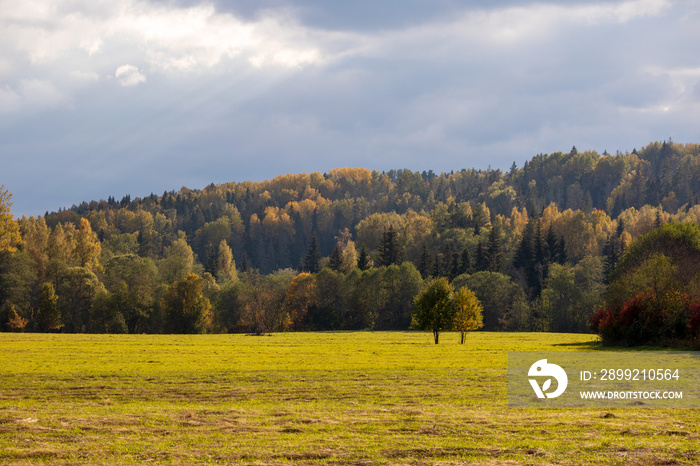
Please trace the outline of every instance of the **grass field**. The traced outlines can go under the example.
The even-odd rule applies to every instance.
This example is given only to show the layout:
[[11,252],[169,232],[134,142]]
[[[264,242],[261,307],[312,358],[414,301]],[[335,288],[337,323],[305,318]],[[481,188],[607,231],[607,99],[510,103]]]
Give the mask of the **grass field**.
[[700,412],[696,410],[621,409],[617,410],[528,410],[507,408],[507,351],[548,350],[572,351],[597,348],[591,335],[553,334],[469,333],[466,345],[457,345],[457,334],[444,334],[439,345],[432,344],[432,334],[407,332],[350,332],[346,333],[290,333],[259,337],[239,335],[188,336],[0,334],[0,464],[188,464],[192,463],[301,464],[571,464],[700,464]]

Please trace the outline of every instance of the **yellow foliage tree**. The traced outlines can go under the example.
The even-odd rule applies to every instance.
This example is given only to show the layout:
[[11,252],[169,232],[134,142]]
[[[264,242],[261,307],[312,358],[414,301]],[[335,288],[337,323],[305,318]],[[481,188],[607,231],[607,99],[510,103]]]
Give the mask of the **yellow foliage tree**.
[[286,293],[285,300],[285,306],[287,313],[287,318],[284,326],[288,329],[301,330],[305,329],[307,313],[316,303],[316,287],[314,279],[310,273],[303,272],[296,276],[291,283]]
[[466,287],[462,287],[453,295],[454,317],[453,325],[455,330],[460,332],[460,344],[464,344],[467,332],[479,329],[483,327],[483,307],[474,293]]
[[222,282],[230,282],[235,281],[238,279],[236,267],[231,248],[227,244],[226,240],[221,240],[219,247],[217,263],[217,278]]
[[85,218],[81,218],[78,230],[75,237],[75,245],[73,255],[78,261],[80,266],[89,268],[94,271],[101,269],[99,261],[101,250],[101,246],[97,235],[92,229],[89,221]]
[[0,252],[14,252],[22,241],[18,224],[13,218],[10,208],[12,204],[11,200],[12,194],[6,189],[4,185],[0,185]]

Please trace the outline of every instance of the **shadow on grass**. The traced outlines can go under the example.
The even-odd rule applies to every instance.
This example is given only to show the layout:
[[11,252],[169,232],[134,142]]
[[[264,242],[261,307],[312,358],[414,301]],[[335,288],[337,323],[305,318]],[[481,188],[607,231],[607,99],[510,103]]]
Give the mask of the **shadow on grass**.
[[593,340],[595,341],[582,342],[568,343],[560,343],[554,344],[551,346],[570,347],[586,350],[586,349],[593,350],[597,350],[608,349],[609,347],[603,346],[602,342]]
[[596,341],[568,343],[561,343],[553,344],[553,346],[570,347],[585,350],[619,351],[662,351],[671,352],[675,351],[690,352],[697,352],[699,350],[689,345],[683,346],[663,346],[641,345],[637,346],[617,345],[605,345],[599,340],[594,340]]

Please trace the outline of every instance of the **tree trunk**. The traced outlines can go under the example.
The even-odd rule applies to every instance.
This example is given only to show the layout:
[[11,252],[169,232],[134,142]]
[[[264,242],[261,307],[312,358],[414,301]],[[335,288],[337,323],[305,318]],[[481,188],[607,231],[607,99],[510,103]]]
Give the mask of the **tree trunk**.
[[439,340],[439,330],[435,330],[433,331],[435,344],[438,344]]
[[460,340],[460,344],[464,344],[466,335],[466,332],[461,332]]

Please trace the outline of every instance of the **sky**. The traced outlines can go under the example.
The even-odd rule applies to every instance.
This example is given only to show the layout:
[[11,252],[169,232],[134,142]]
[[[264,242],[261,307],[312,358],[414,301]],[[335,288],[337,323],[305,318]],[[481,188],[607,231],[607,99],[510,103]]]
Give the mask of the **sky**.
[[557,1],[369,0],[337,1],[305,0],[0,0],[0,183],[12,192],[14,216],[39,215],[86,201],[129,195],[136,197],[227,182],[266,179],[285,173],[322,172],[338,167],[448,171],[466,168],[509,168],[514,161],[519,166],[537,154],[571,150],[630,151],[654,141],[700,142],[700,0]]

